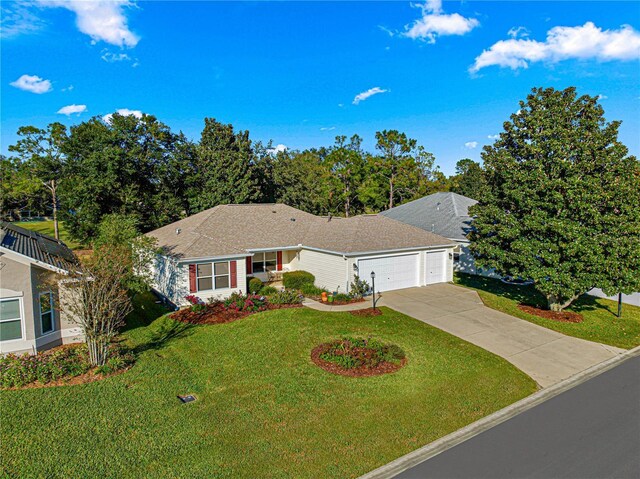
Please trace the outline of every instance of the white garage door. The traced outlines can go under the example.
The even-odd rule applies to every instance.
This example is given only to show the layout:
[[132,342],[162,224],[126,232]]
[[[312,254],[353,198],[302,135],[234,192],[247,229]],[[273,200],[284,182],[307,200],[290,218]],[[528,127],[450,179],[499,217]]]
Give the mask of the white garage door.
[[426,252],[425,284],[432,284],[446,281],[446,270],[445,266],[446,262],[446,251]]
[[409,254],[411,255],[392,256],[358,260],[358,269],[360,277],[370,282],[370,273],[375,271],[375,285],[376,291],[387,291],[418,286],[419,282],[418,274],[419,254]]

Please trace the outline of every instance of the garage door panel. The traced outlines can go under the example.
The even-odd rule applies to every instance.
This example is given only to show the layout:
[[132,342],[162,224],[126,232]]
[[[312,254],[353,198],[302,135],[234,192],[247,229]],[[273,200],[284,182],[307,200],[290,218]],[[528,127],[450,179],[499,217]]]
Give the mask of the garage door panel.
[[419,285],[418,269],[419,263],[419,254],[411,254],[407,255],[391,256],[358,260],[358,271],[363,279],[368,280],[372,271],[376,272],[376,277],[375,282],[377,291],[386,291],[414,287]]
[[434,252],[426,252],[425,283],[428,284],[440,283],[446,281],[446,269],[445,264],[447,251],[436,251]]

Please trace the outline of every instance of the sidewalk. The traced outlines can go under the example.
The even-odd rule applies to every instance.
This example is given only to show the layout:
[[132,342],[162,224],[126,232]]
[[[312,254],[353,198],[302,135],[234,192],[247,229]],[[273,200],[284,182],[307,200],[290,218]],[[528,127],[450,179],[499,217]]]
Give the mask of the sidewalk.
[[[362,302],[359,302],[342,305],[334,305],[327,303],[321,303],[311,299],[305,298],[302,304],[305,306],[315,310],[329,312],[336,312],[353,311],[370,308],[372,307],[372,302],[370,296]],[[385,306],[381,298],[376,301],[376,307]]]

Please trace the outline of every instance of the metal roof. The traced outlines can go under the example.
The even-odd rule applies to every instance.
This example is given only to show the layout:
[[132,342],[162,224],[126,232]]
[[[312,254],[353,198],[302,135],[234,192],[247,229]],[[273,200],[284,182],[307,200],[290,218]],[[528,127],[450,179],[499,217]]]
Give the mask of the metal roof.
[[23,228],[8,222],[0,222],[0,247],[30,258],[35,261],[47,264],[55,268],[64,270],[68,270],[69,266],[76,262],[75,256],[69,248],[61,241],[49,236]]
[[468,208],[478,202],[476,200],[451,192],[441,192],[427,196],[380,213],[382,215],[445,237],[461,241],[467,241],[466,235],[470,232],[472,218],[468,212]]

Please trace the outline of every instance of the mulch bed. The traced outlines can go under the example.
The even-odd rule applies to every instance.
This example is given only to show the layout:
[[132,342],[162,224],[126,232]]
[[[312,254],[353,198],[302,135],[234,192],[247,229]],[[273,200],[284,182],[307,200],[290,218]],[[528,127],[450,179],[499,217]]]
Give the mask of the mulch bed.
[[[406,358],[402,359],[398,364],[383,362],[374,367],[366,367],[345,369],[338,365],[320,358],[320,356],[332,347],[333,343],[326,343],[318,346],[311,351],[311,358],[314,363],[321,368],[331,373],[344,376],[355,377],[361,377],[381,375],[395,372],[405,366],[407,362]],[[366,348],[358,348],[364,351],[373,353],[373,350]]]
[[356,310],[350,312],[352,315],[362,317],[367,317],[378,316],[383,314],[381,310],[378,308],[368,308],[364,309]]
[[330,301],[323,302],[321,297],[317,296],[318,297],[310,297],[310,299],[312,299],[322,304],[324,304],[330,306],[345,305],[363,302],[366,300],[363,298],[356,298],[346,301],[343,300],[339,301],[335,300],[332,302],[328,302]]
[[574,323],[581,323],[584,319],[582,315],[578,313],[566,311],[557,312],[538,308],[528,305],[519,304],[518,308],[526,313],[547,319],[561,322]]
[[[175,312],[169,316],[178,321],[193,324],[221,324],[234,321],[256,313],[253,311],[238,311],[225,309],[223,304],[218,304],[214,305],[207,305],[205,310],[197,312],[193,312],[188,307]],[[296,308],[302,307],[302,304],[277,305],[271,304],[267,304],[265,310],[270,310]]]

